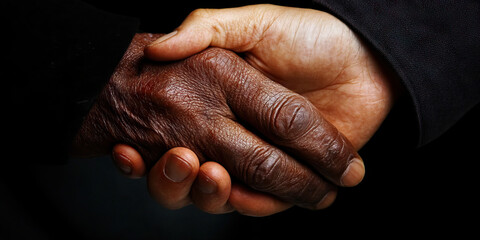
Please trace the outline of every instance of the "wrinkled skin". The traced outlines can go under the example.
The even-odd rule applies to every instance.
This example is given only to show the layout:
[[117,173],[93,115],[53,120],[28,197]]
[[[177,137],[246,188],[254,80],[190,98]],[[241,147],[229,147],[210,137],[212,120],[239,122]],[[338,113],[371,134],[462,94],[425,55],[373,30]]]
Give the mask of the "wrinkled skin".
[[403,91],[403,87],[390,68],[382,59],[375,55],[373,51],[341,21],[328,13],[317,10],[287,7],[265,4],[234,8],[218,9],[198,9],[192,12],[176,30],[178,33],[164,42],[147,46],[145,53],[148,58],[161,61],[182,59],[204,50],[208,47],[219,47],[241,53],[246,61],[271,79],[304,96],[322,113],[324,117],[346,136],[357,150],[367,143],[378,129],[390,111],[396,99]]
[[304,207],[316,209],[326,194],[335,189],[335,184],[341,185],[341,178],[350,163],[359,157],[353,147],[340,132],[323,118],[316,108],[303,97],[270,80],[235,54],[226,50],[211,48],[184,60],[168,64],[148,61],[143,56],[143,47],[160,36],[149,34],[139,34],[135,38],[111,79],[87,117],[75,141],[74,147],[76,155],[95,155],[108,153],[116,142],[135,146],[149,167],[169,149],[180,146],[192,149],[198,156],[201,162],[212,160],[221,163],[230,174],[254,189],[275,195],[281,199]]

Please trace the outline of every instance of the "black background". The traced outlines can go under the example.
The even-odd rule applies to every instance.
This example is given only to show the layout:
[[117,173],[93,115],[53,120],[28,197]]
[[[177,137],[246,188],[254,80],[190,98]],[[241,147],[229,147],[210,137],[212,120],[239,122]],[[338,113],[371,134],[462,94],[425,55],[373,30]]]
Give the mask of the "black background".
[[[24,169],[5,169],[4,179],[0,183],[0,215],[1,225],[0,238],[11,239],[33,238],[38,239],[66,238],[107,239],[189,239],[276,238],[294,235],[316,239],[352,236],[362,237],[375,236],[390,238],[394,236],[442,236],[446,234],[465,235],[475,233],[478,222],[478,184],[479,138],[480,107],[475,107],[451,129],[440,138],[420,148],[414,148],[415,138],[412,134],[416,131],[412,119],[406,119],[411,110],[402,105],[396,107],[383,126],[374,137],[360,152],[365,162],[367,171],[364,181],[358,187],[340,189],[337,200],[330,208],[320,211],[312,211],[296,208],[265,218],[246,217],[235,213],[223,215],[211,215],[203,213],[192,206],[181,210],[171,211],[158,206],[148,195],[145,180],[129,180],[119,174],[108,157],[85,160],[72,159],[67,165],[32,165]],[[138,0],[111,3],[104,1],[88,1],[104,10],[141,18],[141,31],[168,33],[181,23],[188,13],[197,8],[217,8],[237,6],[261,2],[255,1],[204,1],[189,2],[179,1],[153,1]],[[268,1],[276,4],[306,7],[311,7],[309,1]]]

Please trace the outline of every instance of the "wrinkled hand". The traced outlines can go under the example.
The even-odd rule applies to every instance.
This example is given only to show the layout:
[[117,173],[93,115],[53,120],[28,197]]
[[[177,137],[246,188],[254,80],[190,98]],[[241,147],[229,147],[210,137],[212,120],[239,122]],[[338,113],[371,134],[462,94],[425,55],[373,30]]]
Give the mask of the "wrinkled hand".
[[[274,80],[308,98],[327,120],[332,123],[359,149],[371,138],[385,118],[401,88],[387,66],[383,66],[379,60],[357,37],[346,25],[329,14],[315,10],[291,8],[269,5],[255,5],[239,8],[215,10],[209,9],[200,9],[192,12],[174,32],[164,36],[146,48],[145,52],[148,57],[154,60],[175,60],[187,57],[211,46],[226,48],[244,54],[244,59],[257,69]],[[274,200],[262,198],[258,195],[245,202],[256,202],[255,208],[243,203],[249,215],[257,215],[262,206],[271,206]],[[231,198],[238,195],[233,184],[230,200],[238,205],[238,201]],[[275,207],[266,212],[275,213]],[[224,180],[229,177],[225,174]]]
[[[346,173],[350,163],[360,161],[353,147],[344,136],[323,118],[315,107],[303,97],[271,81],[231,52],[218,49],[209,49],[182,61],[166,65],[143,59],[143,48],[156,37],[143,33],[136,36],[114,74],[84,122],[75,142],[76,153],[82,155],[95,155],[109,152],[115,143],[124,143],[135,147],[141,155],[149,168],[168,150],[175,147],[187,147],[195,152],[201,163],[210,160],[220,163],[233,176],[254,189],[271,194],[283,200],[302,206],[315,209],[322,206],[322,199],[336,187],[329,182],[339,185],[356,185],[364,175]],[[251,131],[260,133],[264,138],[259,137]],[[289,154],[274,146],[285,148]]]

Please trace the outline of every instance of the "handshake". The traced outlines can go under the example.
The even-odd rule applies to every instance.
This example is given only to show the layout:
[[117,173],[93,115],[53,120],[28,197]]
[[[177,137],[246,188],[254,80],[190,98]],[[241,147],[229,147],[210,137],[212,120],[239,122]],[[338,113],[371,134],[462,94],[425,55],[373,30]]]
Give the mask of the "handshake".
[[363,162],[357,152],[375,133],[391,109],[399,87],[388,70],[346,25],[329,14],[320,11],[267,5],[254,5],[238,8],[214,10],[197,10],[191,13],[177,30],[166,35],[142,33],[136,35],[108,83],[83,123],[74,143],[74,154],[81,156],[94,156],[113,152],[114,161],[125,174],[134,178],[148,174],[148,188],[153,198],[167,208],[176,209],[193,203],[206,212],[223,213],[235,210],[247,215],[263,216],[282,211],[294,205],[312,209],[320,209],[329,206],[335,199],[338,187],[349,187],[357,185],[365,174]]

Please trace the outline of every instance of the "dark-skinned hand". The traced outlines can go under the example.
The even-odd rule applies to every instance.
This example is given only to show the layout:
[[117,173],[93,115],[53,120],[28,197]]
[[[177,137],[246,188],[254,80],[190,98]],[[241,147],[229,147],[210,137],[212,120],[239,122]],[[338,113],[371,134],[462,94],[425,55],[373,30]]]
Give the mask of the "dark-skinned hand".
[[152,168],[157,160],[169,150],[178,147],[185,147],[192,150],[198,157],[200,163],[211,161],[221,164],[229,174],[251,188],[272,195],[279,199],[312,209],[325,207],[325,196],[336,191],[335,185],[352,186],[360,182],[363,176],[356,171],[347,171],[350,164],[361,161],[353,146],[336,128],[323,118],[315,106],[302,96],[270,80],[235,54],[226,50],[215,48],[208,49],[184,60],[168,64],[149,61],[143,57],[143,48],[160,35],[137,34],[109,82],[86,118],[74,144],[75,154],[83,156],[93,156],[108,153],[115,144],[122,143],[133,146],[143,158],[148,169]]
[[[182,59],[212,46],[229,49],[242,54],[246,61],[271,79],[304,96],[321,111],[324,117],[345,135],[358,150],[372,137],[390,110],[396,97],[402,92],[402,86],[386,65],[342,22],[327,13],[315,10],[284,7],[272,5],[254,5],[237,8],[225,9],[199,9],[191,13],[175,31],[160,38],[146,48],[145,52],[147,57],[159,61]],[[286,209],[288,205],[279,203],[275,198],[260,194],[246,194],[245,188],[240,187],[234,181],[228,203],[237,210],[250,215],[260,216],[267,215]],[[216,181],[225,182],[230,178],[221,165],[213,165],[209,169],[217,168]],[[141,156],[137,152],[131,159],[133,169],[142,168]],[[134,149],[122,144],[115,151],[134,153]],[[358,176],[364,176],[362,164],[359,160],[358,168],[351,168],[357,170]],[[161,187],[149,191],[164,192],[167,200],[174,201]],[[197,200],[193,199],[194,204],[205,210],[205,206]],[[153,178],[160,172],[152,172],[148,178]],[[334,197],[331,193],[329,197],[332,202]],[[226,173],[223,177],[218,175],[222,172]],[[202,202],[216,202],[211,199]],[[184,195],[187,200],[190,195]]]

